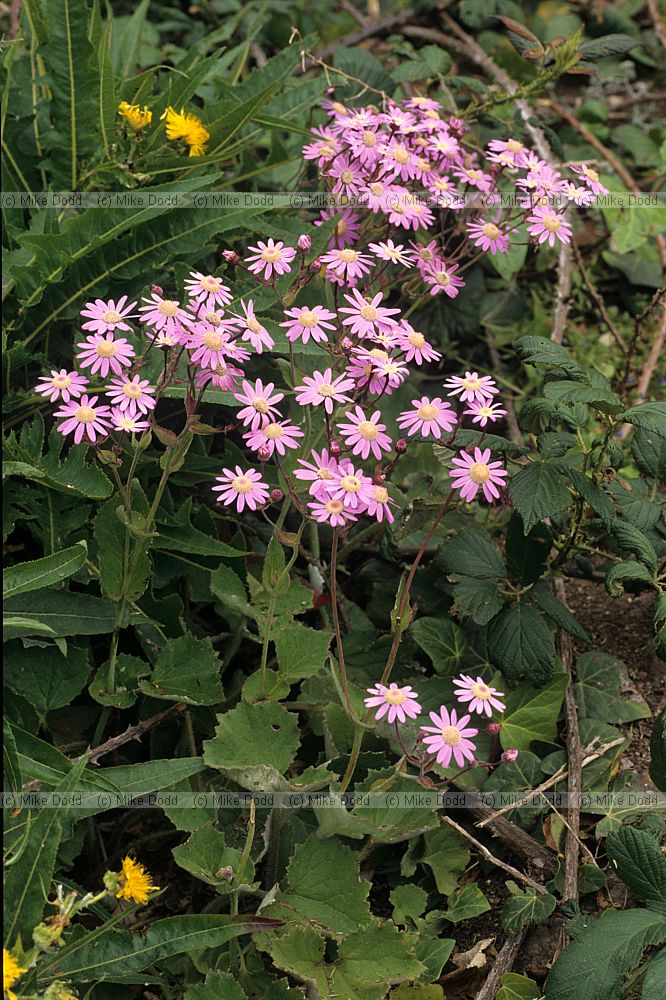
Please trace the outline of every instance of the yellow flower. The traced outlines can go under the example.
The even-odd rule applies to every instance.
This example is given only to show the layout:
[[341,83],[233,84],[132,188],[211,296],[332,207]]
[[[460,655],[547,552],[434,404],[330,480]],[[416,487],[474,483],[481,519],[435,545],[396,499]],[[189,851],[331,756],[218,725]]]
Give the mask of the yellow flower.
[[119,890],[115,893],[116,898],[123,899],[140,904],[147,903],[151,893],[159,891],[159,887],[153,884],[151,875],[145,870],[144,866],[129,857],[125,857],[122,863],[122,868],[119,874]]
[[189,148],[189,156],[201,156],[206,152],[205,145],[210,138],[210,134],[197,117],[184,111],[178,112],[170,105],[161,116],[161,120],[166,119],[166,129],[168,140],[182,140]]
[[142,110],[139,105],[130,105],[127,101],[122,101],[118,108],[118,113],[126,119],[131,128],[135,131],[139,131],[151,123],[152,119],[152,112],[145,105]]
[[28,970],[20,966],[16,958],[7,949],[3,948],[3,990],[11,1000],[16,1000],[16,994],[9,988]]

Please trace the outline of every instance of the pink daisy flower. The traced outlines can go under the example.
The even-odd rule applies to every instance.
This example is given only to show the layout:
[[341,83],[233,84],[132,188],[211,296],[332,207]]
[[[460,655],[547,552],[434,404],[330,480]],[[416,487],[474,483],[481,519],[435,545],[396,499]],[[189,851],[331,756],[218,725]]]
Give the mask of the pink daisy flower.
[[509,245],[509,237],[501,231],[499,227],[490,221],[484,222],[480,221],[472,222],[467,225],[467,232],[474,245],[481,248],[484,252],[490,250],[491,254],[502,253],[506,252]]
[[273,420],[282,416],[276,406],[284,397],[283,393],[273,393],[275,383],[269,383],[264,386],[261,380],[257,379],[253,385],[247,381],[242,382],[242,392],[234,392],[234,398],[239,402],[245,405],[236,413],[245,426],[249,426],[253,431]]
[[473,167],[461,167],[454,169],[453,173],[457,177],[465,184],[473,187],[485,193],[489,192],[493,183],[493,179],[491,175],[486,173],[480,169]]
[[503,713],[506,708],[505,704],[499,700],[503,693],[485,683],[481,677],[477,676],[476,680],[468,675],[461,674],[460,678],[453,679],[453,683],[457,690],[453,693],[460,703],[469,703],[465,706],[471,711],[491,717],[493,709]]
[[355,469],[351,464],[337,470],[332,481],[326,483],[326,491],[335,499],[342,500],[345,508],[357,511],[364,509],[372,496],[373,490],[372,480],[359,469]]
[[255,451],[263,450],[271,457],[276,450],[280,456],[284,456],[287,449],[293,449],[298,447],[298,438],[304,437],[304,432],[298,427],[287,420],[277,422],[272,421],[243,435],[248,447]]
[[298,463],[302,468],[294,468],[294,476],[301,481],[310,482],[309,493],[319,499],[324,499],[328,498],[327,486],[334,481],[339,468],[346,467],[350,464],[347,459],[339,463],[335,458],[331,457],[326,449],[322,449],[321,453],[311,451],[312,462],[299,458]]
[[315,220],[314,225],[318,227],[324,223],[338,217],[338,221],[330,238],[328,245],[329,249],[342,248],[352,245],[356,242],[360,233],[360,217],[349,208],[341,209],[334,208],[329,211],[325,210],[321,212],[319,220]]
[[249,250],[254,251],[251,255],[245,258],[245,263],[249,263],[249,270],[253,273],[259,275],[265,272],[265,279],[270,280],[273,274],[282,275],[291,271],[290,265],[296,255],[296,249],[285,246],[283,241],[276,242],[270,237],[267,242],[257,241],[257,247],[249,246]]
[[105,335],[97,334],[86,337],[85,341],[76,345],[80,349],[76,356],[82,368],[90,368],[91,374],[98,374],[104,379],[108,374],[109,370],[118,375],[122,374],[123,367],[129,367],[131,360],[135,355],[134,347],[124,338],[115,339],[113,333],[109,332]]
[[366,513],[375,518],[380,523],[385,519],[390,523],[394,523],[394,516],[390,508],[391,505],[398,506],[390,497],[387,489],[383,485],[374,484],[372,488],[372,494],[366,503]]
[[97,406],[97,396],[90,397],[83,395],[80,400],[70,400],[55,411],[54,416],[62,421],[57,428],[58,432],[64,435],[74,432],[74,442],[79,445],[85,436],[93,445],[97,440],[98,436],[106,437],[110,428],[110,408],[105,405]]
[[421,332],[414,330],[407,321],[403,321],[398,331],[397,344],[405,353],[404,360],[408,363],[414,361],[418,366],[427,362],[441,359],[442,355],[431,346]]
[[335,324],[329,321],[336,319],[336,314],[320,305],[316,305],[311,307],[307,306],[298,307],[285,311],[285,316],[290,317],[287,321],[280,324],[280,326],[286,328],[286,338],[293,343],[301,338],[304,344],[308,342],[311,336],[314,342],[325,342],[329,339],[326,330],[335,330]]
[[361,130],[353,131],[346,137],[352,154],[355,160],[366,168],[374,165],[379,157],[382,138],[377,125],[372,123]]
[[88,318],[88,321],[82,324],[82,329],[91,330],[99,334],[104,334],[118,329],[128,331],[132,328],[125,320],[136,318],[136,314],[131,313],[138,303],[135,301],[126,306],[128,296],[122,296],[117,303],[113,300],[104,301],[100,298],[86,304],[80,315]]
[[132,415],[126,410],[122,410],[116,407],[111,410],[111,418],[113,430],[128,433],[142,432],[150,428],[150,421],[139,419],[138,415]]
[[355,386],[354,381],[341,375],[334,379],[331,367],[322,372],[314,371],[312,377],[303,376],[304,385],[295,386],[297,402],[301,405],[318,405],[323,403],[327,414],[332,414],[334,407],[334,403],[352,402],[352,398],[345,394],[347,390],[353,390]]
[[60,371],[52,370],[50,376],[41,376],[35,388],[36,392],[48,398],[53,403],[60,398],[66,403],[72,398],[79,398],[88,384],[88,379],[73,370],[68,372],[63,367]]
[[461,149],[459,141],[453,136],[442,132],[429,138],[427,148],[429,152],[435,154],[443,160],[452,160],[457,157]]
[[380,358],[372,361],[372,373],[382,380],[382,391],[389,395],[396,388],[405,381],[409,374],[409,370],[402,360],[390,357],[386,359]]
[[532,224],[527,226],[527,232],[536,238],[539,245],[547,241],[552,248],[555,244],[556,239],[565,244],[570,243],[572,232],[570,225],[562,215],[557,213],[553,206],[537,205],[533,210],[531,215],[527,217],[527,222]]
[[347,414],[349,422],[338,425],[347,445],[352,447],[353,454],[359,455],[366,460],[371,453],[379,461],[382,457],[382,452],[387,452],[391,450],[391,438],[385,433],[386,425],[380,423],[381,413],[377,409],[368,419],[360,406],[356,406],[354,413]]
[[499,403],[491,403],[489,399],[480,400],[476,400],[470,404],[469,408],[463,414],[472,416],[472,422],[479,424],[484,429],[489,422],[494,422],[506,415],[507,411],[503,409]]
[[378,180],[373,182],[362,188],[359,197],[359,202],[364,205],[375,214],[380,213],[386,213],[388,210],[387,199],[393,191],[393,186],[386,182]]
[[346,509],[342,500],[331,498],[325,500],[321,497],[311,502],[307,505],[313,519],[319,523],[327,523],[332,527],[343,527],[348,521],[356,521],[357,517],[348,508]]
[[349,247],[341,249],[334,249],[330,250],[320,258],[322,263],[326,265],[335,275],[348,281],[357,279],[365,274],[369,273],[372,260],[368,255],[355,250]]
[[441,261],[441,251],[436,241],[432,240],[426,245],[420,244],[412,241],[408,241],[413,250],[417,268],[423,277],[430,265]]
[[166,299],[157,293],[152,292],[150,297],[141,299],[146,304],[139,307],[139,311],[142,315],[141,320],[150,327],[154,327],[156,331],[165,333],[170,337],[176,338],[176,342],[182,338],[184,327],[192,326],[194,321],[180,305],[179,301]]
[[417,217],[416,209],[416,205],[408,189],[403,187],[395,187],[390,195],[387,196],[386,203],[389,223],[405,229],[418,228],[418,222],[414,223]]
[[433,436],[439,440],[442,435],[442,428],[448,435],[457,422],[457,417],[449,403],[438,397],[431,399],[425,396],[418,400],[412,400],[413,410],[408,410],[401,413],[397,422],[402,430],[408,430],[408,436],[414,435],[419,432],[425,437]]
[[200,389],[204,387],[210,383],[212,387],[220,389],[224,391],[234,391],[237,387],[237,379],[245,374],[242,370],[230,364],[219,364],[213,369],[206,369],[197,372],[195,376],[195,385]]
[[[192,363],[202,368],[213,369],[218,365],[224,365],[230,354],[230,342],[229,335],[232,328],[232,321],[229,320],[218,326],[210,326],[206,324],[199,324],[187,335],[187,347],[191,353],[190,358]],[[250,356],[246,353],[245,358]]]
[[363,297],[355,288],[351,293],[344,296],[350,307],[339,308],[340,313],[348,314],[347,318],[343,320],[343,326],[349,326],[351,333],[360,338],[368,337],[380,332],[387,327],[392,327],[396,325],[396,321],[392,317],[401,311],[396,308],[387,308],[380,305],[383,298],[383,293],[379,292],[370,300]]
[[431,295],[436,295],[443,291],[449,298],[455,298],[459,293],[459,288],[464,287],[465,281],[454,273],[460,268],[458,264],[449,265],[440,260],[435,260],[422,270],[422,276],[427,285],[431,286]]
[[[515,139],[503,140],[494,139],[489,142],[488,148],[493,156],[489,155],[488,159],[492,161],[494,157],[504,156],[509,157],[513,166],[521,167],[525,166],[526,147],[522,143]],[[505,160],[500,161],[505,163]]]
[[260,473],[253,468],[244,471],[237,465],[234,471],[227,468],[223,469],[223,475],[216,477],[216,481],[221,485],[212,487],[212,491],[220,494],[215,500],[228,506],[235,503],[237,511],[241,513],[246,506],[253,511],[267,503],[270,495],[269,487],[264,483]]
[[516,186],[524,190],[533,192],[539,197],[549,197],[561,193],[562,189],[562,183],[561,174],[544,161],[540,161],[538,165],[531,169],[525,178],[521,179],[516,182]]
[[394,681],[388,687],[382,684],[366,689],[371,697],[364,699],[364,703],[367,708],[378,708],[375,714],[375,720],[379,722],[385,715],[390,725],[397,721],[403,725],[407,718],[414,719],[422,712],[421,706],[416,699],[418,695],[409,685],[400,688]]
[[190,277],[183,282],[190,301],[206,309],[213,310],[218,306],[223,307],[234,299],[229,287],[225,286],[222,279],[209,274],[205,275],[200,272],[190,272]]
[[136,416],[138,412],[145,415],[156,407],[156,400],[152,397],[156,390],[151,387],[148,380],[141,380],[138,374],[131,379],[125,376],[110,380],[110,387],[106,390],[106,394],[117,409],[125,413],[129,416]]
[[570,169],[580,176],[593,194],[599,196],[609,194],[608,190],[601,182],[597,171],[583,163],[579,165],[574,164],[570,164]]
[[588,207],[594,205],[596,201],[596,196],[589,188],[577,186],[569,181],[563,183],[563,193],[571,202],[580,207]]
[[392,139],[381,147],[382,158],[382,165],[388,177],[398,177],[405,182],[416,176],[417,170],[414,159],[414,155],[406,143],[397,139]]
[[334,179],[333,193],[351,198],[357,195],[364,181],[363,175],[347,156],[338,156],[334,161],[327,171],[328,175]]
[[460,400],[472,402],[477,401],[481,403],[486,402],[500,391],[491,376],[479,376],[477,372],[466,371],[464,377],[456,376],[449,376],[444,383],[444,388],[449,390],[448,395],[453,396],[460,394]]
[[330,129],[319,127],[310,130],[317,138],[303,147],[302,153],[304,160],[317,160],[323,163],[334,158],[339,150],[338,142],[334,134]]
[[491,450],[487,448],[483,451],[477,447],[472,455],[463,450],[450,461],[457,467],[449,472],[449,476],[453,479],[452,488],[460,490],[461,497],[469,503],[473,501],[481,486],[485,499],[489,502],[499,498],[498,486],[504,488],[507,474],[500,461],[491,461]]
[[470,715],[465,715],[458,720],[456,710],[452,710],[450,714],[446,707],[442,705],[439,712],[430,712],[429,716],[434,726],[421,726],[421,732],[427,733],[423,740],[430,753],[436,754],[436,761],[443,767],[448,767],[453,757],[457,766],[464,767],[466,760],[473,761],[476,748],[471,738],[478,734],[478,728],[465,728],[470,720]]
[[239,318],[239,325],[242,330],[241,339],[245,341],[249,341],[254,349],[259,354],[263,353],[264,346],[269,350],[274,346],[275,342],[266,329],[257,319],[254,310],[253,300],[249,298],[247,306],[241,298],[240,304],[245,316]]
[[400,244],[396,245],[391,238],[383,242],[368,244],[368,249],[373,252],[375,256],[384,261],[405,266],[406,268],[410,268],[414,266],[413,253],[405,249],[404,245]]

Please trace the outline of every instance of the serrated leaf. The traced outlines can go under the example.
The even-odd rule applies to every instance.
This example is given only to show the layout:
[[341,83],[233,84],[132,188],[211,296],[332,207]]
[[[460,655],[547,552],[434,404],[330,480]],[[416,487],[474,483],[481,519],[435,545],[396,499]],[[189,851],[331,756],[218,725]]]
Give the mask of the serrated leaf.
[[563,478],[552,466],[540,461],[533,461],[511,477],[508,483],[508,492],[513,505],[523,519],[524,531],[526,536],[538,522],[563,512],[572,504],[573,498],[566,486]]
[[614,517],[614,508],[611,500],[605,491],[586,474],[576,468],[569,468],[566,473],[576,490],[590,506],[601,519],[605,527],[610,527]]
[[651,756],[650,767],[650,776],[655,784],[661,791],[666,792],[666,709],[664,709],[655,721],[651,736],[650,747]]
[[281,674],[294,680],[307,678],[317,673],[324,664],[333,635],[331,630],[316,630],[295,622],[285,625],[277,625],[272,633]]
[[628,887],[647,903],[650,908],[662,914],[666,914],[666,856],[655,841],[647,832],[626,825],[621,830],[609,834],[606,841],[607,852],[619,876]]
[[591,642],[590,637],[586,631],[578,622],[571,612],[552,592],[547,582],[543,580],[534,584],[528,596],[529,600],[534,602],[548,617],[555,625],[585,642]]
[[243,871],[240,870],[242,854],[239,850],[226,845],[224,834],[209,824],[205,824],[193,831],[187,841],[172,850],[173,858],[179,866],[201,881],[216,888],[219,893],[225,894],[231,892],[241,884],[248,886],[254,881],[254,867],[249,858],[243,865]]
[[427,866],[431,869],[439,893],[444,896],[450,896],[455,890],[460,876],[467,866],[470,855],[461,836],[451,826],[442,826],[437,829],[429,831],[424,835],[424,850],[419,862]]
[[5,649],[4,680],[9,687],[30,702],[35,708],[42,721],[48,712],[70,704],[83,688],[90,672],[87,651],[69,646],[66,658],[54,644],[45,648],[26,648],[18,644],[11,644]]
[[642,474],[652,480],[662,483],[666,483],[666,437],[637,427],[633,435],[631,446],[632,454]]
[[182,702],[194,705],[211,705],[221,702],[223,698],[220,680],[221,661],[208,638],[197,638],[189,632],[179,638],[168,640],[158,657],[149,678],[139,680],[139,689],[145,694],[159,699]]
[[552,742],[557,734],[557,723],[564,696],[567,680],[565,674],[558,674],[542,688],[536,688],[527,683],[523,683],[515,690],[506,692],[504,699],[506,706],[500,731],[500,741],[503,749],[516,748],[522,751],[529,751],[532,740]]
[[641,45],[640,41],[628,35],[620,33],[613,33],[598,38],[583,42],[579,49],[586,59],[594,59],[614,55],[623,54]]
[[481,532],[470,529],[463,529],[441,548],[437,556],[437,563],[448,573],[453,573],[476,577],[480,579],[495,579],[500,580],[506,577],[506,566],[496,546]]
[[523,361],[537,367],[541,366],[552,369],[564,376],[568,376],[588,386],[591,382],[590,373],[576,362],[568,349],[548,339],[539,337],[523,337],[516,342],[516,352]]
[[452,575],[451,579],[454,584],[454,602],[453,611],[455,615],[462,618],[471,617],[476,624],[484,626],[488,624],[502,608],[504,604],[504,599],[498,592],[496,581],[491,579],[487,580],[480,580],[474,577]]
[[262,703],[250,704],[242,701],[236,708],[219,716],[214,738],[204,742],[204,760],[207,765],[223,771],[229,771],[246,788],[254,774],[265,771],[264,777],[270,781],[270,771],[278,776],[284,773],[292,763],[300,741],[297,717],[276,703]]
[[515,681],[525,678],[535,683],[543,683],[552,675],[556,652],[552,634],[542,615],[532,606],[520,604],[501,611],[490,623],[487,636],[488,654],[492,662],[508,679]]
[[467,641],[461,628],[448,618],[418,618],[412,625],[409,634],[414,640],[427,654],[431,660],[436,673],[442,675],[456,673],[467,649]]
[[653,546],[645,534],[633,525],[623,520],[615,519],[610,527],[611,531],[621,548],[632,553],[655,574],[657,567],[657,556]]
[[41,559],[17,564],[6,569],[3,578],[3,599],[54,585],[71,576],[82,566],[87,557],[87,543],[82,540],[73,546]]
[[[98,548],[98,558],[100,573],[100,585],[104,596],[118,602],[123,596],[128,600],[138,600],[145,591],[151,571],[150,559],[148,555],[151,539],[126,538],[129,528],[120,521],[124,509],[116,496],[100,507],[94,519],[94,533]],[[148,505],[145,497],[137,482],[133,488],[133,505],[137,512],[145,516],[148,512]]]
[[610,597],[617,598],[623,596],[624,592],[623,580],[629,579],[642,582],[651,587],[655,586],[652,574],[642,563],[636,562],[622,561],[611,566],[606,573],[604,583],[605,588]]
[[231,973],[211,971],[207,973],[205,982],[188,987],[183,996],[183,1000],[246,1000],[247,995],[240,985]]
[[623,422],[630,423],[648,432],[657,434],[666,438],[666,403],[654,402],[647,402],[638,405],[617,415],[617,420]]
[[525,891],[519,892],[510,896],[506,902],[502,914],[502,927],[506,934],[518,934],[526,925],[536,925],[546,920],[554,910],[556,905],[556,898],[549,893],[538,894],[533,888],[528,887]]
[[663,984],[666,980],[666,948],[662,948],[650,961],[643,980],[643,985],[640,1000],[661,1000],[663,993]]

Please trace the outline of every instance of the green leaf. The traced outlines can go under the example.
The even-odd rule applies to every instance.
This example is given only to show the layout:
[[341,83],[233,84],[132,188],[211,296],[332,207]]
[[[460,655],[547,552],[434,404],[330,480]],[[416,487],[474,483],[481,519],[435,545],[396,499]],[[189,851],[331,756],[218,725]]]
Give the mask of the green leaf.
[[254,781],[274,783],[290,766],[300,742],[297,716],[276,703],[263,703],[249,704],[242,701],[236,708],[219,716],[214,738],[204,742],[204,760],[207,765],[231,774],[242,787],[255,787]]
[[503,749],[514,748],[524,751],[529,750],[532,740],[551,742],[556,738],[557,722],[566,687],[567,679],[564,674],[557,674],[544,687],[537,689],[526,683],[521,684],[516,690],[507,692],[504,698],[506,708],[500,731],[500,741]]
[[72,546],[44,558],[12,566],[5,570],[3,581],[3,599],[54,585],[71,576],[78,571],[87,558],[87,543],[82,540]]
[[411,627],[409,634],[419,646],[430,658],[436,673],[442,675],[455,673],[458,669],[467,649],[467,641],[461,628],[448,618],[426,618],[418,618]]
[[577,682],[573,685],[578,710],[582,718],[592,718],[611,723],[624,723],[651,716],[647,705],[625,700],[619,697],[620,683],[627,680],[627,669],[624,663],[612,655],[594,651],[585,653],[579,657],[576,663]]
[[96,980],[113,982],[131,972],[140,971],[173,955],[190,954],[205,948],[218,948],[228,941],[241,935],[265,930],[279,925],[265,918],[256,916],[217,914],[168,917],[154,922],[142,933],[117,931],[112,934],[104,933],[104,927],[89,932],[67,949],[67,954],[55,956],[55,971],[49,978],[65,978],[78,982]]
[[617,598],[623,596],[624,592],[623,580],[630,579],[646,583],[649,587],[654,587],[654,580],[652,575],[642,563],[622,561],[611,566],[606,573],[604,583],[605,588],[610,597]]
[[634,432],[631,445],[632,454],[641,473],[650,479],[660,483],[666,483],[666,437],[639,429]]
[[609,909],[601,917],[592,919],[587,927],[567,946],[554,963],[546,983],[546,1000],[581,1000],[622,1000],[621,976],[637,966],[646,947],[659,944],[666,938],[666,920],[659,914],[651,910],[635,909],[620,911]]
[[481,579],[502,579],[506,577],[506,566],[495,545],[481,532],[470,529],[464,529],[443,546],[437,555],[438,565],[441,565],[445,572],[471,576]]
[[112,633],[115,623],[116,608],[113,603],[86,593],[62,591],[55,591],[47,589],[33,592],[29,596],[23,595],[11,598],[4,604],[3,619],[23,616],[51,629],[51,634],[56,637]]
[[621,830],[609,834],[606,843],[608,855],[622,881],[641,898],[645,900],[650,908],[662,914],[666,914],[666,857],[651,835],[645,832],[626,825]]
[[[131,536],[128,527],[124,522],[124,510],[116,495],[100,507],[94,519],[94,535],[97,543],[101,587],[104,596],[118,602],[123,596],[130,601],[138,600],[145,592],[151,569],[148,553],[151,538],[139,539]],[[148,505],[142,490],[135,481],[132,490],[133,509],[144,518],[148,512]],[[131,571],[125,571],[125,564]]]
[[[4,927],[5,941],[14,943],[19,936],[26,945],[31,941],[33,928],[41,921],[47,901],[51,894],[51,885],[62,832],[62,825],[70,812],[69,805],[56,805],[40,810],[31,823],[30,834],[20,855],[6,871],[4,886]],[[79,787],[80,779],[86,762],[83,758],[54,788],[65,799]]]
[[525,678],[535,683],[543,683],[552,675],[556,653],[552,634],[543,617],[534,607],[526,604],[519,604],[503,610],[490,622],[487,638],[488,653],[492,663],[512,682]]
[[139,678],[144,677],[150,673],[151,668],[150,663],[129,654],[121,653],[116,657],[114,688],[112,692],[107,691],[108,669],[108,660],[101,665],[89,687],[90,696],[101,705],[122,708],[129,708],[135,703],[138,695],[138,686]]
[[7,719],[3,717],[3,776],[7,783],[6,787],[12,792],[16,792],[22,789],[23,782],[16,744],[15,738]]
[[54,644],[45,648],[34,647],[26,648],[17,643],[5,648],[5,683],[32,704],[43,722],[47,712],[70,704],[83,688],[90,672],[87,650],[70,646],[65,657]]
[[453,594],[454,598],[453,613],[460,618],[471,617],[476,624],[483,626],[487,625],[504,606],[504,597],[497,592],[497,581],[493,579],[481,580],[475,577],[451,575],[451,580],[454,585]]
[[254,617],[254,613],[248,599],[244,583],[236,573],[224,564],[220,564],[215,570],[211,572],[210,581],[211,590],[223,606],[245,617]]
[[621,548],[631,552],[655,574],[657,568],[657,557],[654,547],[645,534],[633,525],[625,521],[617,519],[611,524],[611,530]]
[[513,515],[510,520],[506,535],[505,556],[510,576],[524,586],[535,582],[543,573],[546,561],[552,546],[552,535],[548,527],[544,525],[537,525],[526,535],[522,529],[522,523],[519,516]]
[[525,337],[518,340],[516,344],[516,352],[523,361],[538,368],[542,366],[554,370],[556,374],[569,377],[588,385],[592,382],[589,372],[574,361],[568,349],[548,339],[539,337]]
[[528,595],[529,600],[534,602],[548,617],[557,626],[585,642],[592,642],[591,638],[569,610],[552,592],[548,583],[544,580],[535,583]]
[[552,466],[540,461],[533,461],[511,477],[508,483],[508,493],[515,508],[522,517],[524,525],[524,532],[526,536],[538,522],[548,517],[552,517],[566,510],[574,500],[563,478]]
[[159,699],[183,702],[194,705],[211,705],[221,702],[223,697],[220,681],[220,660],[208,638],[198,639],[189,632],[179,638],[168,640],[158,657],[152,673],[148,679],[139,680],[139,688],[143,693]]
[[5,451],[6,458],[15,460],[10,463],[10,474],[15,474],[48,488],[70,495],[94,499],[106,499],[113,491],[113,485],[94,461],[87,462],[90,451],[87,445],[74,445],[69,448],[63,461],[59,459],[64,443],[64,437],[55,430],[50,433],[48,452],[42,456],[42,449],[44,429],[41,415],[37,415],[31,425],[24,424],[19,442],[12,434],[8,440]]
[[501,987],[496,995],[496,1000],[537,1000],[541,995],[541,990],[534,981],[524,976],[513,973],[505,973],[500,977]]
[[615,55],[623,54],[642,44],[641,41],[626,34],[617,33],[613,33],[583,42],[580,46],[580,51],[586,59],[595,59]]
[[513,883],[509,882],[507,886],[511,889],[512,894],[505,903],[502,915],[502,927],[506,934],[517,934],[527,925],[536,925],[546,920],[554,910],[556,905],[556,898],[549,893],[539,894],[533,889],[529,887],[522,891]]
[[443,916],[451,922],[456,923],[472,918],[486,912],[491,908],[490,904],[475,881],[466,885],[455,892],[448,900],[448,908],[443,912]]
[[316,630],[292,621],[292,623],[275,627],[273,635],[280,673],[295,680],[311,677],[319,671],[325,661],[333,634],[331,630]]
[[566,473],[575,489],[601,519],[605,527],[609,528],[614,518],[614,510],[612,502],[606,492],[588,476],[579,470],[569,467]]
[[417,919],[424,914],[427,904],[427,892],[418,886],[411,884],[397,886],[390,894],[390,901],[393,907],[393,919],[396,924],[404,925],[410,922],[415,923]]
[[503,279],[507,281],[517,272],[521,269],[525,261],[527,250],[527,240],[523,237],[519,237],[521,242],[511,242],[505,253],[496,254],[490,258],[490,262]]
[[[172,854],[177,864],[201,881],[213,886],[221,893],[231,892],[240,884],[249,885],[253,882],[254,868],[249,859],[243,866],[243,872],[239,871],[241,860],[241,852],[226,845],[224,834],[207,823],[193,831],[187,841],[173,849]],[[241,879],[239,884],[238,878],[239,874]]]
[[442,896],[449,896],[455,891],[459,877],[466,868],[469,861],[470,855],[460,835],[451,827],[446,825],[434,830],[428,831],[424,836],[425,849],[419,862],[428,866],[432,871],[438,891]]
[[216,538],[199,530],[190,523],[191,511],[191,497],[186,502],[179,508],[178,513],[167,521],[158,520],[158,534],[153,540],[153,547],[159,550],[183,552],[193,554],[229,558],[240,558],[248,553],[237,550]]
[[229,972],[207,972],[205,982],[187,988],[183,996],[183,1000],[246,1000],[246,994],[240,985]]
[[618,414],[617,421],[629,423],[645,431],[656,434],[662,437],[666,437],[666,403],[654,402],[646,402]]
[[666,948],[662,948],[651,960],[648,966],[643,982],[643,987],[640,1000],[662,1000],[663,994],[663,984],[666,979]]
[[650,776],[655,784],[661,791],[666,792],[666,709],[664,709],[655,721],[651,736],[650,747],[651,756],[650,769]]

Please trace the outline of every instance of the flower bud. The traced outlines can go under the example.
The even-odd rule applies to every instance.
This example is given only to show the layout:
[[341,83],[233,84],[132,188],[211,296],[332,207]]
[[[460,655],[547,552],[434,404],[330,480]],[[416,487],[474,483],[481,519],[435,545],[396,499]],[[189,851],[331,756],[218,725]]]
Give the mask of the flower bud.
[[312,246],[312,238],[307,234],[303,234],[299,236],[297,243],[298,249],[303,252],[306,252],[310,250]]
[[378,485],[383,485],[386,480],[386,475],[379,471],[373,475],[372,480],[373,484]]
[[329,449],[330,455],[334,458],[338,458],[341,454],[341,447],[339,441],[335,440],[330,441]]
[[503,752],[501,758],[503,762],[509,763],[513,762],[518,759],[519,755],[519,750],[515,748],[509,748]]
[[501,727],[500,723],[495,722],[491,722],[486,726],[486,730],[489,734],[494,735],[499,734]]
[[229,249],[222,251],[222,255],[225,260],[232,265],[236,265],[240,263],[240,258],[238,254],[232,250]]
[[151,292],[156,295],[162,296],[163,295],[163,291],[162,287],[154,283],[151,287]]
[[467,125],[461,119],[453,117],[449,121],[448,123],[450,131],[459,137],[463,136],[469,130]]
[[271,456],[271,448],[265,445],[258,450],[258,456],[261,462],[267,461]]
[[396,443],[395,450],[398,455],[402,455],[407,451],[408,445],[407,441],[404,439],[399,439]]
[[215,873],[217,879],[224,879],[229,882],[233,881],[234,873],[234,869],[230,866],[225,866]]
[[345,336],[341,342],[341,347],[346,351],[350,351],[354,346],[353,342],[350,338]]
[[278,502],[282,500],[284,496],[283,491],[277,488],[270,491],[270,498],[272,502]]
[[321,258],[316,258],[310,265],[310,270],[316,273],[321,269],[322,265]]

